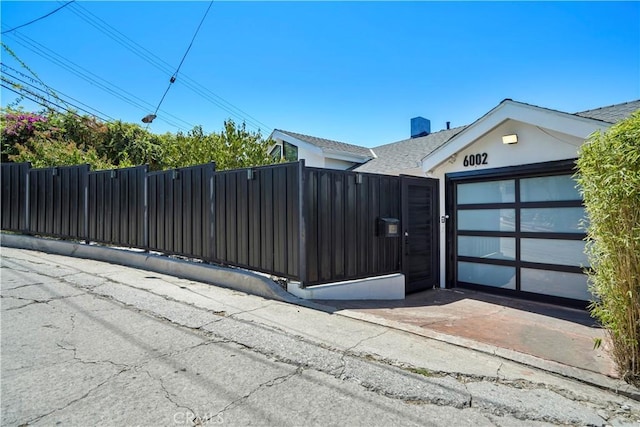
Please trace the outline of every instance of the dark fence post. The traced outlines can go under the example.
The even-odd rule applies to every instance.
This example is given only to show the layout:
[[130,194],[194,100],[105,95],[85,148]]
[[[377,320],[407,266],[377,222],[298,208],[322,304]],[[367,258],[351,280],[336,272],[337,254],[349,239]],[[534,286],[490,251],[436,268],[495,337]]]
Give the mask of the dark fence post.
[[307,259],[306,255],[307,251],[306,244],[306,235],[305,206],[305,198],[306,194],[305,189],[305,161],[303,159],[298,162],[298,223],[299,227],[298,238],[299,264],[298,272],[299,276],[300,286],[303,288],[307,280]]
[[215,190],[215,181],[217,173],[215,162],[211,162],[212,166],[211,173],[207,180],[208,200],[208,210],[209,218],[208,220],[209,232],[205,242],[203,242],[206,246],[206,250],[204,251],[207,257],[207,261],[212,261],[216,259],[216,247],[215,243],[216,235],[216,211],[215,207],[217,194]]
[[89,186],[89,175],[90,167],[91,166],[87,165],[87,169],[85,173],[81,176],[82,180],[83,204],[83,212],[84,220],[82,233],[86,244],[90,244],[89,229],[89,194],[88,190]]
[[24,217],[21,218],[21,221],[24,221],[22,228],[26,234],[30,234],[30,223],[29,219],[30,215],[30,197],[29,193],[30,189],[29,180],[30,175],[29,171],[31,167],[31,163],[27,163],[27,166],[24,171],[25,193],[25,198],[24,202],[25,208],[24,213]]
[[145,171],[142,178],[144,180],[143,185],[143,238],[142,245],[145,252],[149,252],[149,172],[148,165],[145,165]]

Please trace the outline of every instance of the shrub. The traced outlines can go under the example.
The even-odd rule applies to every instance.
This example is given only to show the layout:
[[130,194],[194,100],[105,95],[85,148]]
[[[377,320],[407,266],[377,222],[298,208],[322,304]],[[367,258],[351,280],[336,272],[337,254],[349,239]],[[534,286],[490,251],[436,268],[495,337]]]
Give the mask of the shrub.
[[612,126],[607,132],[595,132],[581,148],[578,163],[578,181],[582,189],[587,214],[589,218],[587,251],[591,266],[589,273],[591,289],[595,299],[590,305],[591,315],[599,320],[610,336],[612,343],[612,353],[621,377],[628,382],[636,385],[640,384],[640,146],[640,111],[636,111],[631,117]]

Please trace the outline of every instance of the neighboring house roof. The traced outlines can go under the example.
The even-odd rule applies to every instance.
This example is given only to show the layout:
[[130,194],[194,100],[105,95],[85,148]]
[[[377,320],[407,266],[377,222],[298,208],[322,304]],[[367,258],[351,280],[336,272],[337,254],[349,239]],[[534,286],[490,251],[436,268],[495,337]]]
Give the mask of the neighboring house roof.
[[331,152],[336,153],[341,152],[355,155],[367,158],[373,158],[374,156],[371,149],[364,147],[355,145],[333,140],[326,139],[279,129],[274,130],[279,132],[308,143],[320,148],[325,152]]
[[421,168],[421,159],[442,145],[465,128],[464,126],[454,128],[437,132],[421,137],[407,139],[373,148],[377,158],[371,160],[363,165],[356,167],[355,171],[388,174],[395,174],[404,169]]
[[575,113],[575,115],[607,122],[610,123],[615,123],[628,117],[634,112],[640,109],[640,100],[631,101],[623,103],[599,108]]

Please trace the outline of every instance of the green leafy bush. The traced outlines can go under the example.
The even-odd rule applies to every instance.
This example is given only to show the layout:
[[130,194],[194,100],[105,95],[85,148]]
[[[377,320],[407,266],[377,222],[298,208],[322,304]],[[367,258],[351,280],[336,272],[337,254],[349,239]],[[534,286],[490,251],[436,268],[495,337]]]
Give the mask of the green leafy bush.
[[266,152],[273,141],[263,139],[260,133],[248,131],[244,123],[238,125],[232,120],[225,121],[223,130],[219,133],[213,132],[207,135],[199,125],[186,133],[179,132],[175,134],[168,132],[161,135],[153,134],[138,124],[119,121],[104,123],[93,117],[82,116],[73,111],[63,112],[44,110],[38,113],[26,112],[22,109],[2,108],[0,115],[0,127],[2,162],[30,161],[35,167],[56,166],[89,163],[92,170],[146,164],[153,170],[182,167],[215,161],[217,170],[265,165],[273,162]]
[[33,113],[17,110],[5,109],[0,117],[2,144],[2,162],[30,162],[34,168],[82,164],[89,163],[93,169],[103,169],[112,168],[116,166],[95,150],[96,140],[100,140],[100,124],[94,119],[80,116],[69,113],[64,115],[51,111],[46,111],[39,113]]
[[214,132],[206,135],[201,126],[196,126],[186,134],[180,132],[173,138],[169,138],[164,141],[162,160],[163,168],[170,168],[183,167],[215,161],[217,170],[224,170],[255,166],[266,165],[274,162],[268,154],[268,148],[272,141],[263,139],[260,133],[247,131],[244,123],[238,125],[232,120],[226,120],[224,124],[224,130],[219,134]]
[[613,345],[612,353],[622,378],[635,385],[640,384],[640,111],[636,111],[631,117],[612,126],[607,132],[595,132],[581,148],[578,163],[578,181],[582,189],[586,209],[589,219],[587,251],[592,268],[589,272],[591,288],[596,300],[590,305],[591,315],[599,320],[610,336]]

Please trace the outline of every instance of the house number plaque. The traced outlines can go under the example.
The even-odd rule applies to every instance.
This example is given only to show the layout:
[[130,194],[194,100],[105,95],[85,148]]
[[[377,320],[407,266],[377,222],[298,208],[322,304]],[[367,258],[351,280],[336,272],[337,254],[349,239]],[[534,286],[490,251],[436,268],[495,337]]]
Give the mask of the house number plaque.
[[466,155],[465,156],[463,160],[463,166],[466,167],[480,165],[484,165],[488,164],[488,155],[485,151],[484,153],[482,153]]

